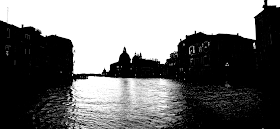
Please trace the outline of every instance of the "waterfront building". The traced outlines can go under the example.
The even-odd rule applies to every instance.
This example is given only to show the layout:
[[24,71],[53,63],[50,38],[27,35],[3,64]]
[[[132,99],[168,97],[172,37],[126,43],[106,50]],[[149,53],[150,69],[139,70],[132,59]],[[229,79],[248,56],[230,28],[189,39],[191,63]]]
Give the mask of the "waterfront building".
[[114,77],[119,77],[120,75],[119,68],[121,67],[117,64],[119,63],[117,62],[110,64],[110,67],[109,76]]
[[126,51],[126,50],[125,46],[123,52],[120,56],[119,59],[119,61],[111,64],[110,67],[110,71],[108,72],[108,76],[115,77],[127,77],[144,78],[148,78],[159,77],[163,75],[162,73],[162,69],[160,69],[160,65],[161,66],[159,61],[155,59],[143,59],[141,53],[140,54],[136,54],[136,52],[133,58],[131,63],[131,59],[129,56]]
[[179,65],[178,52],[176,51],[170,54],[170,58],[166,60],[166,62],[164,66],[164,70],[163,68],[165,75],[166,78],[178,79],[180,75],[178,74],[180,74],[179,71]]
[[280,18],[279,20],[280,12],[280,7],[272,6],[267,5],[267,0],[265,0],[265,2],[263,6],[263,11],[262,11],[253,18],[255,18],[256,36],[256,56],[257,54],[256,62],[257,76],[256,80],[263,80],[264,85],[274,81],[271,80],[277,80],[275,79],[271,79],[276,77],[273,76],[277,74],[276,70],[279,64],[277,60],[278,57],[276,53],[278,51],[280,40]]
[[102,76],[107,76],[107,73],[104,67],[104,70],[102,72]]
[[127,52],[125,46],[122,53],[119,57],[119,61],[112,64],[110,66],[109,76],[116,77],[131,77],[131,59]]
[[73,70],[73,51],[72,53],[73,46],[71,40],[56,36],[51,35],[46,37],[42,36],[40,30],[30,26],[28,27],[21,26],[21,28],[15,26],[2,21],[0,21],[0,34],[1,32],[0,40],[2,48],[3,66],[4,75],[12,75],[8,77],[18,77],[27,79],[30,78],[43,78],[48,77],[55,76],[60,74],[62,78],[63,77],[71,78]]
[[140,54],[136,54],[136,52],[132,60],[132,76],[138,78],[138,77],[143,78],[149,78],[156,77],[160,77],[160,72],[159,65],[160,67],[160,62],[156,60],[143,59],[141,53]]
[[36,77],[41,73],[43,72],[42,70],[46,69],[46,67],[42,67],[45,63],[44,64],[42,60],[44,60],[46,59],[42,56],[44,51],[44,50],[41,49],[41,45],[42,46],[44,41],[44,37],[41,35],[41,31],[33,27],[29,26],[30,27],[25,27],[22,25],[21,29],[20,27],[21,33],[21,43],[18,44],[18,54],[20,66],[23,66],[19,69],[21,70],[25,70],[21,73],[24,73],[31,77],[31,76]]
[[178,59],[179,71],[180,79],[190,81],[190,80],[194,81],[199,78],[199,74],[200,76],[203,68],[204,75],[206,76],[210,68],[209,66],[210,64],[209,60],[210,56],[209,55],[210,53],[209,48],[211,40],[211,38],[207,35],[201,32],[197,33],[195,31],[195,34],[188,36],[187,34],[185,40],[180,40],[180,42],[178,45]]
[[210,83],[213,82],[223,83],[226,80],[230,80],[232,83],[238,81],[244,81],[247,79],[242,79],[243,76],[250,74],[251,69],[254,65],[253,50],[253,46],[254,40],[245,38],[238,35],[225,34],[209,35],[200,32],[198,33],[195,32],[195,34],[186,36],[186,39],[180,41],[178,45],[179,78],[189,81]]
[[258,52],[259,56],[258,57],[258,67],[263,68],[273,67],[271,65],[276,64],[276,62],[274,62],[277,57],[277,55],[273,52],[277,51],[277,48],[279,48],[280,36],[280,21],[279,17],[280,13],[280,7],[272,6],[268,6],[266,2],[268,1],[265,1],[265,3],[263,7],[263,11],[259,13],[259,14],[255,16],[256,36],[256,48]]
[[3,68],[2,66],[2,71],[6,76],[10,75],[14,75],[14,72],[16,72],[17,64],[18,64],[17,57],[18,53],[17,55],[18,44],[22,43],[21,42],[20,35],[21,35],[20,30],[19,28],[15,26],[2,21],[0,21],[0,39],[2,50],[1,58],[3,63],[2,62]]
[[72,76],[73,70],[73,46],[71,40],[61,37],[55,35],[52,35],[45,37],[46,41],[46,50],[48,51],[47,60],[51,70],[51,74],[58,75],[56,76],[61,76],[69,78]]

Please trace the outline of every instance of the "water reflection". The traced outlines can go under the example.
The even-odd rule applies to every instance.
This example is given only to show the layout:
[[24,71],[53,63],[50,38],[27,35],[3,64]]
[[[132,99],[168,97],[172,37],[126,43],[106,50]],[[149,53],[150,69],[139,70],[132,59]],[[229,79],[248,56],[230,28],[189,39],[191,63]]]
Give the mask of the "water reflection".
[[[208,108],[197,108],[197,105],[207,105],[212,104],[212,107],[215,107],[216,100],[212,102],[204,100],[207,92],[198,92],[199,90],[189,90],[186,85],[183,85],[177,82],[166,79],[146,79],[124,78],[89,77],[87,80],[77,80],[70,88],[59,88],[51,89],[43,96],[41,101],[36,106],[33,110],[33,122],[36,127],[41,128],[67,128],[71,129],[76,128],[129,128],[181,128],[196,128],[204,119],[200,119],[204,117],[204,116],[196,112],[208,111]],[[208,121],[212,118],[207,117]]]
[[53,89],[49,89],[46,93],[42,95],[42,97],[40,101],[31,112],[33,115],[32,120],[33,118],[33,125],[38,128],[67,128],[72,114],[68,112],[74,109],[73,108],[75,104],[73,100],[73,95],[70,88],[55,88]]
[[120,119],[121,120],[125,120],[129,118],[130,110],[132,106],[131,100],[132,98],[131,99],[130,86],[130,82],[129,82],[130,80],[126,78],[120,80],[120,88],[121,92],[119,98],[119,102],[118,102],[120,106],[120,110],[117,112],[119,112],[118,116]]

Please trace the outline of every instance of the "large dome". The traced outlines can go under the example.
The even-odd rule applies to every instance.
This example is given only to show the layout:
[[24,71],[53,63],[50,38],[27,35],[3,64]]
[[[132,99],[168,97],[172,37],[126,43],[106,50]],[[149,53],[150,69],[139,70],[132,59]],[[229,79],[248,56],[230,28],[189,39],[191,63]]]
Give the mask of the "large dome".
[[119,62],[125,64],[129,64],[131,59],[130,60],[130,56],[127,54],[125,46],[122,54],[121,54],[119,58]]

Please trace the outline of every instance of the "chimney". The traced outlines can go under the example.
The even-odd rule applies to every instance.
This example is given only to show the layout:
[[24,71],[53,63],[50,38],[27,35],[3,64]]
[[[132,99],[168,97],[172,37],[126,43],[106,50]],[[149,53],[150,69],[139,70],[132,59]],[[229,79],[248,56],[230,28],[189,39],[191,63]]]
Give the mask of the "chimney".
[[180,38],[180,43],[182,41]]
[[23,23],[21,28],[25,27],[24,26]]
[[196,35],[196,30],[195,33]]
[[264,3],[263,8],[267,7],[267,0],[264,0]]

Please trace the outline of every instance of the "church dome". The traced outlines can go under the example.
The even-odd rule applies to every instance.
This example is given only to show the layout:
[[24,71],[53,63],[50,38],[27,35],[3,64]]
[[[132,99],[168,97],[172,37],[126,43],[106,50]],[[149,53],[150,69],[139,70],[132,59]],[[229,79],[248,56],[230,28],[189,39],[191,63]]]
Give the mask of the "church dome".
[[132,63],[134,63],[134,64],[139,62],[140,59],[142,59],[141,52],[140,55],[135,53],[134,57],[132,59]]
[[122,63],[129,64],[131,59],[130,58],[130,57],[126,51],[126,50],[125,46],[122,54],[121,54],[119,58],[119,62]]

